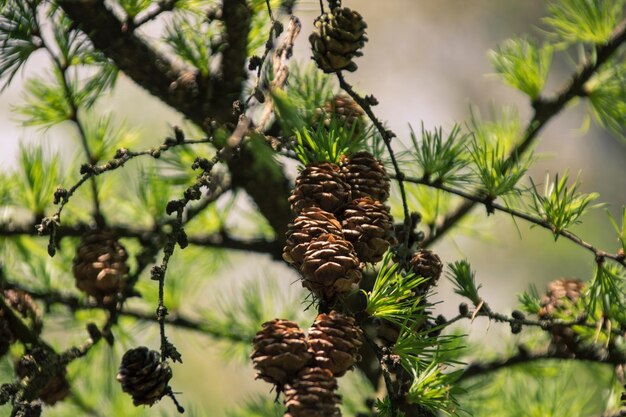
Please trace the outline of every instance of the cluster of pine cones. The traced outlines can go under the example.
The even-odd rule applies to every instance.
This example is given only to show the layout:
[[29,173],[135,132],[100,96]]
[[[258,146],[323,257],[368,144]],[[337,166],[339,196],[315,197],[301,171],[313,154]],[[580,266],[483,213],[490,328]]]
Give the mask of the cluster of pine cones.
[[[303,286],[312,291],[315,296],[327,301],[334,300],[338,294],[345,293],[357,287],[362,275],[361,271],[363,263],[375,263],[381,260],[384,254],[395,241],[393,230],[393,220],[388,207],[383,204],[389,197],[390,180],[382,163],[365,150],[343,157],[338,165],[330,162],[311,163],[305,167],[296,180],[295,187],[289,201],[292,208],[298,215],[288,228],[283,256],[286,261],[299,270],[303,278]],[[363,114],[350,111],[350,117],[345,119],[346,123],[352,123]],[[332,105],[336,109],[340,103],[347,104],[348,100],[335,98]]]
[[280,391],[284,392],[284,402],[287,409],[286,417],[304,417],[315,416],[332,417],[340,415],[339,410],[340,396],[335,393],[338,386],[336,378],[342,376],[360,360],[359,351],[362,344],[362,331],[357,325],[354,318],[331,310],[329,314],[319,314],[306,336],[296,323],[287,320],[277,319],[264,323],[262,330],[258,332],[253,341],[253,352],[251,356],[255,367],[258,371],[257,377],[277,386]]

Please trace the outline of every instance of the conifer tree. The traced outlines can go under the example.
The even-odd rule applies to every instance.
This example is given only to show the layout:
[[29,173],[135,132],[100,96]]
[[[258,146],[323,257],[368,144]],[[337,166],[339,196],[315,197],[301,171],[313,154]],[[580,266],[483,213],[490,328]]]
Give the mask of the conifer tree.
[[[586,213],[601,206],[598,192],[582,193],[579,179],[564,171],[539,180],[527,173],[536,161],[533,150],[547,124],[571,105],[587,106],[590,118],[620,141],[626,140],[626,0],[549,0],[541,30],[502,42],[488,56],[501,80],[524,95],[532,111],[527,121],[505,111],[486,121],[475,111],[453,127],[414,130],[402,139],[377,115],[378,98],[354,88],[368,40],[368,25],[354,1],[349,8],[339,0],[321,0],[309,39],[300,34],[302,26],[294,0],[0,0],[0,85],[3,90],[26,73],[22,102],[12,108],[20,122],[42,135],[41,141],[21,147],[15,165],[0,171],[0,408],[6,416],[120,415],[133,416],[180,413],[213,417],[214,411],[193,406],[199,400],[182,395],[177,374],[193,375],[194,363],[182,355],[187,330],[254,368],[268,391],[231,411],[230,417],[441,416],[626,416],[626,343],[626,205],[617,219],[608,214],[606,222],[614,228],[615,247],[599,248],[577,228]],[[544,230],[546,240],[566,240],[595,267],[591,277],[555,278],[544,291],[530,288],[509,311],[496,311],[481,285],[481,274],[468,259],[441,259],[433,244],[445,240],[474,209],[509,215],[524,234],[524,224]],[[145,138],[102,104],[122,74],[186,119],[165,138]],[[279,280],[291,282],[290,290],[270,279],[240,287],[231,297],[221,292],[208,300],[201,289],[205,280],[221,273],[237,253],[262,253],[286,268]],[[484,349],[454,327],[481,317],[524,337],[509,354],[493,359],[480,354]],[[445,278],[464,299],[453,316],[435,315],[433,293]],[[49,153],[42,137],[48,129],[65,129],[80,151],[71,157]],[[555,58],[576,56],[571,75],[555,90],[545,88]],[[291,62],[296,42],[308,42],[312,63]],[[572,373],[583,375],[584,388],[566,385]],[[32,72],[36,55],[45,68]],[[221,381],[208,381],[203,389],[210,391]],[[153,23],[159,34],[143,30]],[[579,392],[595,397],[591,404]]]

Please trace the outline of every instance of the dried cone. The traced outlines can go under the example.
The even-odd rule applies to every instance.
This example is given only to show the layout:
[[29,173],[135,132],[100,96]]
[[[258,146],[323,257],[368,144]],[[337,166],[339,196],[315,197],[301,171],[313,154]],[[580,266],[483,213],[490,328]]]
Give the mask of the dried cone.
[[292,209],[298,213],[307,208],[314,207],[318,207],[328,212],[333,213],[346,204],[351,200],[350,188],[346,182],[340,169],[335,165],[328,163],[317,163],[308,165],[300,174],[296,180],[295,187],[289,199]]
[[169,388],[168,383],[172,376],[172,372],[167,362],[162,361],[159,353],[142,346],[134,349],[129,350],[124,354],[118,371],[117,380],[121,383],[123,391],[131,395],[135,406],[142,405],[151,405],[158,401],[167,393]]
[[[578,280],[564,279],[559,279],[552,282],[548,285],[548,291],[541,301],[541,308],[538,314],[539,318],[544,319],[549,319],[561,316],[570,317],[576,315],[576,305],[585,286],[583,282]],[[569,326],[555,325],[551,328],[552,339],[551,348],[557,354],[566,357],[574,356],[578,346],[578,339],[574,331]]]
[[361,108],[350,96],[343,94],[338,94],[326,103],[322,109],[318,109],[317,114],[320,116],[324,116],[324,125],[329,128],[333,119],[341,126],[345,127],[346,130],[350,131],[354,130],[355,134],[356,134],[362,130],[364,124],[363,117],[365,114]]
[[[40,311],[36,303],[30,295],[21,290],[12,289],[8,289],[3,291],[2,295],[6,304],[22,317],[23,319],[27,319],[30,329],[39,334],[42,324]],[[7,353],[11,344],[17,340],[13,331],[6,312],[0,308],[0,357]]]
[[352,243],[361,262],[370,262],[374,263],[378,262],[382,259],[384,254],[395,241],[393,226],[393,220],[388,207],[383,204],[368,197],[354,200],[342,213],[342,224],[344,237]]
[[286,245],[283,251],[283,257],[288,263],[293,264],[299,268],[303,261],[305,253],[309,245],[314,239],[326,234],[342,237],[341,225],[334,215],[317,207],[311,207],[303,210],[300,214],[288,227],[288,231],[286,235]]
[[328,369],[332,372],[334,376],[339,377],[343,375],[357,363],[360,359],[359,351],[362,344],[363,334],[360,328],[357,326],[354,318],[331,310],[330,314],[319,314],[309,332],[308,338],[310,346],[314,353],[315,360],[318,366]]
[[344,293],[356,288],[361,278],[360,262],[351,243],[342,238],[331,235],[323,235],[311,243],[307,249],[301,269],[304,278],[303,285],[317,295],[325,299],[332,299],[338,293]]
[[360,151],[349,157],[344,157],[342,161],[342,172],[344,173],[346,181],[350,187],[352,194],[352,198],[356,199],[358,198],[369,197],[380,202],[384,202],[388,199],[390,191],[390,181],[383,164],[367,151]]
[[113,233],[106,231],[93,231],[84,236],[78,248],[74,259],[73,272],[76,280],[76,284],[79,289],[94,297],[100,301],[107,302],[113,299],[118,291],[123,288],[123,278],[128,272],[128,267],[126,263],[128,256],[125,249],[118,241]]
[[257,377],[275,385],[282,386],[293,378],[312,358],[305,335],[296,323],[281,319],[275,319],[262,325],[262,330],[258,332],[253,340],[253,351],[251,356],[254,366],[258,371]]
[[427,291],[431,287],[435,285],[439,279],[443,270],[443,264],[438,255],[431,251],[426,249],[422,249],[413,255],[410,260],[411,269],[419,277],[427,278],[428,280],[422,289],[423,291]]
[[18,312],[23,319],[27,319],[31,325],[31,327],[35,332],[40,333],[42,325],[41,312],[38,306],[30,294],[18,289],[8,289],[4,291],[4,297],[8,305]]
[[284,417],[340,417],[340,412],[338,406],[340,402],[340,397],[334,392],[337,388],[337,380],[329,370],[319,367],[308,367],[301,370],[293,382],[285,385],[284,395],[287,412]]
[[[16,363],[15,367],[16,375],[21,379],[25,379],[28,386],[35,387],[35,396],[48,405],[53,405],[58,402],[63,400],[70,394],[70,386],[66,376],[66,368],[58,368],[59,365],[54,363],[53,359],[41,349],[36,349],[26,354]],[[59,369],[56,373],[51,375],[50,370],[55,368]]]
[[336,8],[329,13],[324,13],[314,21],[315,28],[309,39],[312,48],[313,58],[320,69],[327,73],[337,72],[342,70],[355,71],[358,66],[351,60],[363,54],[358,50],[363,47],[367,39],[365,32],[367,25],[360,14],[347,8]]

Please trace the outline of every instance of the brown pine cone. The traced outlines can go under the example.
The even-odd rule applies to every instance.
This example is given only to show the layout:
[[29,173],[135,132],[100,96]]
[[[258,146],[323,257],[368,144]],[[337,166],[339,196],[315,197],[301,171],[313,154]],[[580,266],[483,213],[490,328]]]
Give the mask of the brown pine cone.
[[363,47],[367,39],[365,32],[367,25],[360,14],[347,8],[337,7],[329,13],[324,13],[314,21],[315,28],[309,38],[312,48],[313,58],[320,69],[327,73],[337,72],[342,70],[355,71],[358,67],[351,59],[363,55],[359,50]]
[[81,290],[94,297],[99,301],[106,303],[113,300],[118,291],[122,289],[124,284],[123,279],[129,270],[126,261],[128,257],[125,249],[118,241],[113,232],[103,231],[94,231],[85,235],[77,249],[73,267],[73,271],[76,281],[76,286]]
[[354,131],[356,135],[363,130],[364,124],[363,118],[365,114],[359,105],[349,96],[345,94],[338,94],[324,104],[323,108],[317,109],[316,114],[317,116],[316,125],[319,125],[319,120],[323,117],[325,126],[329,127],[333,120],[348,131]]
[[27,319],[30,323],[33,330],[38,333],[41,331],[42,324],[41,311],[35,301],[30,294],[18,289],[8,289],[4,291],[4,296],[7,303],[20,314],[22,318]]
[[[549,283],[547,292],[541,301],[541,308],[538,314],[539,318],[543,319],[566,318],[575,319],[577,315],[576,305],[586,285],[581,280],[563,279],[559,279]],[[571,327],[560,325],[553,325],[551,329],[551,334],[552,338],[550,348],[553,351],[557,354],[564,357],[574,357],[579,347],[579,338]]]
[[341,238],[342,234],[341,225],[334,215],[317,207],[311,207],[303,210],[300,214],[288,227],[288,231],[286,235],[286,245],[283,251],[283,259],[299,268],[302,264],[306,250],[311,242],[322,235],[329,234]]
[[172,376],[172,372],[167,362],[162,361],[159,353],[142,346],[134,349],[128,350],[123,356],[118,372],[117,379],[122,385],[122,390],[132,396],[134,405],[137,406],[142,404],[151,405],[158,401],[167,393],[169,388],[168,384]]
[[541,309],[539,313],[539,317],[544,319],[549,318],[555,313],[562,313],[572,308],[573,305],[577,302],[580,297],[585,285],[582,281],[562,278],[554,281],[548,284],[548,289],[546,294],[541,301]]
[[386,172],[384,165],[371,154],[365,151],[360,151],[348,157],[344,157],[342,161],[341,168],[345,176],[346,181],[350,187],[353,199],[368,197],[383,203],[388,199],[390,192],[390,179]]
[[308,165],[300,174],[296,180],[295,187],[289,200],[293,211],[298,213],[309,207],[318,207],[328,212],[333,213],[351,200],[350,189],[340,169],[335,165],[328,163],[318,163]]
[[357,363],[361,359],[359,351],[362,344],[363,334],[361,330],[357,325],[354,318],[337,312],[333,310],[328,314],[319,314],[309,332],[308,340],[315,357],[316,364],[323,368],[329,369],[336,378],[342,376]]
[[[40,399],[44,403],[48,405],[53,405],[58,402],[63,400],[70,394],[70,386],[66,376],[66,369],[58,364],[58,358],[51,355],[40,349],[35,349],[24,355],[15,365],[16,375],[21,379],[25,379],[29,387],[34,387],[35,397]],[[56,373],[52,374],[50,373],[56,368]]]
[[[41,331],[42,324],[41,317],[41,313],[36,303],[31,296],[22,290],[14,289],[8,289],[0,293],[6,304],[23,318],[27,320],[28,327],[37,333]],[[10,345],[17,340],[5,312],[0,307],[0,358],[8,352]]]
[[342,238],[331,235],[323,235],[311,243],[307,249],[301,269],[304,278],[303,286],[324,299],[332,299],[338,293],[344,293],[356,288],[362,276],[359,260],[351,243]]
[[257,377],[270,383],[281,387],[295,376],[312,358],[305,335],[296,323],[281,319],[276,319],[262,324],[263,329],[257,333],[253,341],[253,350],[251,356],[254,366],[258,371]]
[[431,251],[426,249],[422,249],[415,253],[410,260],[411,270],[419,277],[427,278],[428,280],[421,289],[425,292],[431,287],[435,285],[439,279],[443,270],[443,264],[438,255]]
[[349,205],[345,209],[341,214],[344,237],[353,244],[360,261],[375,263],[381,261],[384,254],[395,241],[393,225],[393,220],[388,207],[383,204],[368,197],[356,199]]
[[340,417],[340,412],[338,407],[341,397],[335,393],[337,387],[337,383],[336,379],[329,370],[319,367],[308,367],[301,370],[293,382],[285,385],[284,396],[284,402],[288,412],[283,417]]

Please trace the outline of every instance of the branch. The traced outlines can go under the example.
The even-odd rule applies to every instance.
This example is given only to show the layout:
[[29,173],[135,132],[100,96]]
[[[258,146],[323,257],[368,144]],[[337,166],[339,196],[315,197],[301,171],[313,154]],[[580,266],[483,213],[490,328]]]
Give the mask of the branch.
[[[247,193],[251,196],[274,230],[278,241],[283,242],[289,220],[292,214],[287,198],[290,193],[290,184],[284,176],[277,176],[275,172],[262,172],[266,168],[261,164],[255,164],[255,157],[250,150],[243,147],[238,158],[231,160],[228,165],[232,176],[233,184],[244,187]],[[283,39],[276,49],[273,56],[275,80],[272,85],[275,88],[283,88],[288,79],[288,60],[292,54],[294,43],[301,29],[301,23],[296,17],[292,16]],[[272,111],[272,102],[268,99],[264,105],[263,115],[255,132],[260,133]],[[247,133],[251,125],[251,119],[241,119],[236,131],[240,131],[242,135]],[[273,185],[268,189],[265,184],[259,184],[259,179],[266,179],[271,181]]]
[[[224,332],[217,329],[211,328],[210,323],[200,320],[192,319],[177,313],[168,315],[165,319],[165,323],[178,328],[190,330],[219,340],[228,340],[239,343],[249,344],[251,341],[251,337],[232,333]],[[157,319],[153,313],[134,309],[125,309],[120,314],[124,316],[131,317],[144,321],[153,322],[157,323]]]
[[133,29],[135,29],[155,19],[163,13],[174,10],[177,0],[161,0],[157,2],[157,7],[141,15],[136,17],[133,21],[129,22],[129,26]]
[[246,240],[233,238],[224,232],[201,236],[189,236],[188,240],[190,244],[198,246],[245,251],[258,253],[269,254],[276,260],[282,260],[282,244],[276,240],[254,239],[250,239]]
[[200,95],[205,99],[211,89],[210,80],[204,79],[194,71],[176,64],[167,57],[158,52],[129,28],[125,22],[120,21],[110,8],[101,0],[58,0],[57,3],[65,12],[89,37],[95,47],[110,57],[123,72],[151,94],[183,113],[200,124],[210,114],[206,100],[198,100],[194,91],[200,91]]
[[[69,119],[76,127],[88,163],[92,164],[96,162],[93,157],[93,154],[90,148],[84,126],[78,118],[78,113],[79,109],[70,85],[68,78],[68,64],[63,62],[57,55],[44,36],[41,36],[42,45],[49,55],[57,71],[62,85],[66,100],[70,108],[71,112]],[[96,223],[101,224],[105,223],[101,211],[99,197],[98,186],[95,177],[91,177],[91,190],[94,208],[94,216]],[[31,11],[35,17],[34,23],[39,33],[43,33],[38,17],[37,7],[31,3]]]
[[[247,75],[245,68],[250,12],[244,0],[225,0],[222,13],[227,46],[222,53],[221,78],[202,79],[195,71],[178,67],[170,59],[160,54],[136,33],[129,29],[128,25],[118,19],[102,0],[58,0],[59,4],[70,18],[89,36],[94,46],[114,61],[119,68],[135,82],[165,103],[182,113],[198,126],[203,126],[206,120],[212,118],[220,122],[232,121],[231,107],[234,100],[240,98],[243,84]],[[260,210],[281,240],[284,235],[291,213],[287,200],[290,192],[290,184],[282,172],[282,167],[274,160],[259,162],[260,157],[248,149],[242,149],[238,158],[229,162],[229,168],[233,176],[233,186],[244,189],[254,199]],[[272,190],[272,194],[265,191]]]
[[197,140],[185,140],[181,132],[175,139],[169,138],[161,145],[151,149],[138,152],[133,152],[124,148],[118,149],[114,158],[105,164],[97,166],[86,164],[81,166],[82,178],[68,190],[59,188],[55,192],[54,200],[55,204],[59,204],[57,211],[51,216],[44,218],[40,224],[35,227],[40,235],[50,234],[48,249],[50,256],[54,256],[56,251],[57,231],[61,224],[61,215],[64,208],[76,191],[88,180],[102,174],[119,168],[123,166],[130,160],[139,156],[149,155],[155,158],[159,158],[162,152],[168,150],[173,147],[187,144],[212,143],[212,138]]
[[[233,236],[222,231],[217,233],[188,236],[189,243],[196,246],[220,249],[238,250],[271,255],[275,259],[282,259],[282,246],[278,241],[259,238],[244,239]],[[165,235],[164,229],[141,229],[119,224],[106,226],[120,238],[136,238],[143,244],[148,244],[156,240],[160,241]],[[37,236],[36,226],[34,223],[16,225],[12,223],[0,224],[0,236]],[[89,224],[82,223],[69,226],[64,225],[57,228],[56,236],[59,241],[66,237],[81,237],[92,228]]]
[[212,99],[212,116],[219,120],[227,120],[232,119],[232,104],[241,98],[242,87],[244,82],[247,78],[246,65],[248,38],[252,15],[251,11],[248,7],[245,0],[223,0],[221,19],[224,25],[225,46],[222,52],[222,58],[220,71],[221,75],[220,79],[215,81]]
[[[465,199],[473,205],[478,204],[484,204],[488,209],[492,209],[509,214],[514,217],[519,218],[555,233],[553,226],[545,220],[495,202],[482,196],[469,193],[462,190],[453,188],[441,183],[428,180],[427,178],[405,177],[404,180],[411,183],[424,185],[457,195]],[[567,230],[560,230],[555,232],[594,254],[597,261],[607,258],[612,260],[626,267],[626,261],[623,255],[618,253],[612,254],[600,249],[585,241],[575,234]]]
[[[83,300],[78,297],[56,291],[49,291],[41,292],[28,289],[20,285],[8,283],[5,287],[12,289],[18,289],[27,293],[35,299],[42,301],[47,307],[55,305],[63,305],[72,311],[85,310],[101,310],[107,308],[103,305]],[[237,342],[249,343],[250,339],[246,336],[228,333],[219,330],[211,327],[210,323],[200,319],[194,319],[178,313],[172,313],[165,318],[164,322],[174,327],[190,330],[218,339],[226,339]],[[118,313],[122,316],[131,317],[140,320],[149,322],[158,323],[157,318],[153,312],[140,310],[135,308],[125,308]]]
[[[619,24],[610,40],[605,44],[596,47],[595,53],[596,59],[585,63],[574,75],[569,82],[556,97],[549,99],[540,97],[532,103],[534,114],[526,128],[523,140],[510,152],[506,166],[510,167],[516,160],[530,148],[545,125],[566,106],[569,101],[576,97],[582,97],[586,96],[585,85],[601,66],[606,63],[622,44],[626,42],[626,20]],[[459,221],[474,208],[477,202],[473,201],[466,201],[454,211],[445,217],[432,233],[427,236],[422,243],[423,247],[429,247],[436,242]]]
[[462,375],[459,377],[459,381],[478,376],[483,376],[487,374],[507,368],[522,364],[539,361],[556,359],[561,360],[577,360],[615,365],[622,364],[626,361],[626,355],[614,353],[605,358],[600,357],[591,353],[577,353],[576,358],[564,358],[554,353],[548,352],[538,352],[530,353],[521,348],[519,353],[513,356],[492,361],[470,363],[466,368]]

